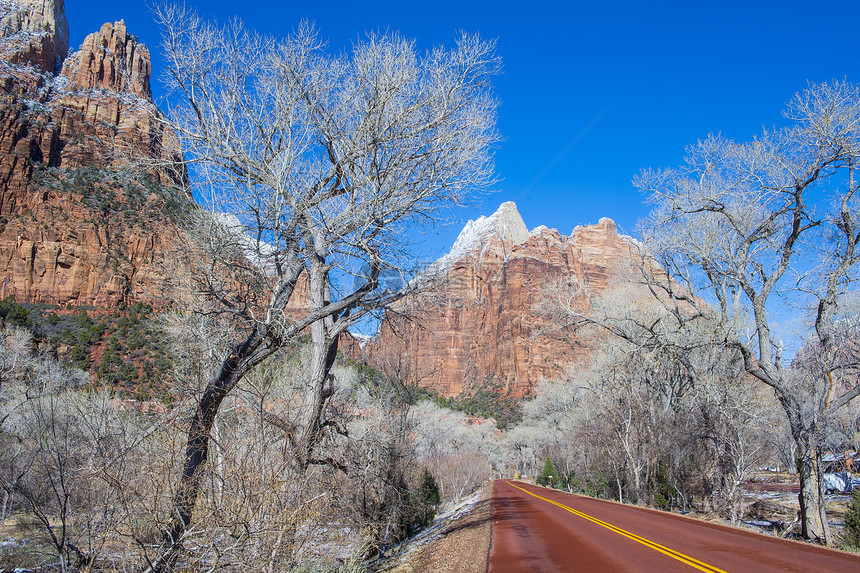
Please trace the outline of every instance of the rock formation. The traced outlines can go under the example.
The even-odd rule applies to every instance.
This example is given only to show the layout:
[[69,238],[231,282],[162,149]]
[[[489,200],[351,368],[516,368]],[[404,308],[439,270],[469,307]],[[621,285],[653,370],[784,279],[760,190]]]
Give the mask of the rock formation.
[[[151,99],[149,51],[127,32],[124,22],[108,23],[86,38],[79,50],[68,55],[68,28],[61,0],[0,0],[0,298],[12,296],[19,302],[105,307],[137,301],[159,304],[173,298],[169,260],[183,238],[177,218],[193,206],[187,188],[180,147]],[[450,396],[480,387],[514,395],[526,395],[539,379],[559,376],[568,365],[588,359],[589,341],[563,331],[540,303],[558,284],[578,283],[585,289],[572,303],[586,310],[592,297],[622,278],[635,254],[634,242],[618,235],[613,222],[605,218],[596,226],[576,228],[569,238],[543,226],[529,232],[513,203],[504,203],[494,215],[469,222],[451,250],[416,279],[432,285],[426,294],[401,301],[383,324],[377,337],[363,346],[367,360],[381,368],[397,368],[399,375]],[[357,340],[344,336],[342,350],[354,356],[360,352]],[[301,287],[289,308],[300,312],[307,296]]]
[[17,0],[2,16],[2,59],[0,63],[0,297],[13,296],[20,302],[107,306],[133,300],[155,301],[165,290],[170,271],[164,267],[164,254],[175,246],[178,231],[171,217],[190,204],[190,196],[179,190],[185,180],[180,147],[174,134],[163,127],[162,117],[151,99],[149,83],[151,64],[148,50],[126,31],[124,22],[109,23],[86,38],[80,50],[67,56],[68,32],[62,0]]
[[124,21],[113,23],[105,23],[99,32],[88,35],[79,51],[71,55],[64,63],[62,73],[71,79],[74,84],[85,90],[92,89],[105,89],[113,92],[133,94],[143,98],[151,98],[150,86],[151,62],[148,49],[128,35]]
[[542,226],[529,232],[513,203],[504,203],[494,215],[468,222],[451,251],[430,267],[420,279],[432,282],[426,293],[403,300],[383,322],[376,337],[365,345],[365,359],[379,368],[395,370],[397,374],[449,397],[480,388],[516,396],[528,395],[538,380],[561,376],[567,366],[588,360],[591,345],[587,338],[562,329],[545,301],[550,294],[577,284],[583,291],[571,303],[586,312],[592,299],[614,283],[627,280],[638,252],[633,240],[619,235],[612,219],[602,219],[597,225],[575,228],[569,237]]
[[51,72],[58,71],[62,61],[66,58],[69,46],[69,36],[68,25],[65,14],[63,0],[3,0],[0,4],[0,59],[19,65],[32,65],[42,72]]

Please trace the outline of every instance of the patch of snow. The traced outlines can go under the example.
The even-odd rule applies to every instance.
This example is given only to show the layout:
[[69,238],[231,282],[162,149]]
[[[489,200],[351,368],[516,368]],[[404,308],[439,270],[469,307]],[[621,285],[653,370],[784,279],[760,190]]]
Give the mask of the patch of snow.
[[250,235],[246,226],[242,224],[240,220],[235,214],[215,212],[209,212],[210,216],[214,223],[222,227],[227,235],[233,239],[251,262],[263,269],[270,264],[270,259],[275,253],[277,249],[273,246],[261,240],[257,240]]
[[547,226],[543,225],[539,225],[539,226],[533,229],[529,232],[529,236],[532,237],[538,235],[543,232],[545,231],[549,231],[550,230]]
[[627,235],[623,235],[619,234],[618,236],[620,240],[627,242],[631,244],[637,248],[640,252],[645,253],[646,249],[645,244],[639,240],[631,236]]
[[752,520],[748,521],[744,521],[745,524],[751,525],[757,527],[772,527],[774,523],[768,520]]
[[363,349],[369,341],[373,339],[373,336],[364,334],[357,333],[350,331],[350,335],[357,340],[361,349]]
[[480,248],[482,255],[489,237],[495,235],[512,245],[519,245],[526,241],[531,236],[514,202],[509,201],[501,204],[494,214],[488,216],[482,216],[475,220],[469,220],[458,236],[450,251],[432,264],[416,278],[421,281],[429,280],[447,272],[455,263],[463,258],[468,254]]
[[443,537],[443,532],[447,524],[457,520],[465,516],[475,508],[481,498],[481,490],[478,490],[470,497],[458,503],[437,516],[434,520],[432,524],[414,536],[405,540],[390,548],[388,555],[397,555],[402,551],[401,556],[408,554],[426,544],[437,540]]
[[468,221],[456,240],[450,252],[439,260],[454,261],[461,258],[478,247],[490,236],[494,234],[515,244],[520,244],[528,239],[528,231],[520,215],[514,202],[509,201],[502,204],[494,214],[488,217],[482,216],[475,220]]

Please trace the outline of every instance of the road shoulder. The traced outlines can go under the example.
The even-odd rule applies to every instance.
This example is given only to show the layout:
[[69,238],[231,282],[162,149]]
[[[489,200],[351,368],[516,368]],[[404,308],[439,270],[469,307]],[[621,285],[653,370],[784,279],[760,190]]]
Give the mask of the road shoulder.
[[389,573],[486,573],[487,569],[492,531],[492,503],[493,487],[491,481],[468,503],[441,516],[435,524],[420,534],[399,550],[397,555],[377,571]]

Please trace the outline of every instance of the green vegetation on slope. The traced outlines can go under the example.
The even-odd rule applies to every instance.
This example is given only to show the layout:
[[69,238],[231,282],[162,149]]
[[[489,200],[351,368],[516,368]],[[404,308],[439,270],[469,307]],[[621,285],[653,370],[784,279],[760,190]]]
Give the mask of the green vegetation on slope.
[[162,337],[154,326],[152,309],[148,304],[137,303],[129,307],[120,305],[110,313],[90,313],[94,307],[78,307],[74,309],[62,309],[55,305],[20,304],[11,299],[0,300],[0,316],[6,324],[28,328],[37,339],[49,343],[61,359],[73,366],[97,375],[98,384],[142,400],[164,397],[165,381],[171,366]]
[[505,388],[503,384],[490,379],[482,385],[466,390],[456,397],[448,398],[427,392],[438,405],[484,418],[494,418],[498,428],[505,429],[520,422],[523,416],[521,405],[522,399],[511,395],[510,391]]

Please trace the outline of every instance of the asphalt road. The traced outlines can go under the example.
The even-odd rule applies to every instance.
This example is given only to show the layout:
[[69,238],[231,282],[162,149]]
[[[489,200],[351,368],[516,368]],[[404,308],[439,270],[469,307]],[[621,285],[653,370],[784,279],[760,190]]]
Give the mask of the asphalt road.
[[860,572],[860,556],[827,549],[691,519],[682,516],[573,495],[515,481],[497,480],[494,484],[493,511],[493,537],[488,571],[492,573],[525,572],[650,572],[665,573],[677,571],[734,572],[825,572],[829,573]]

